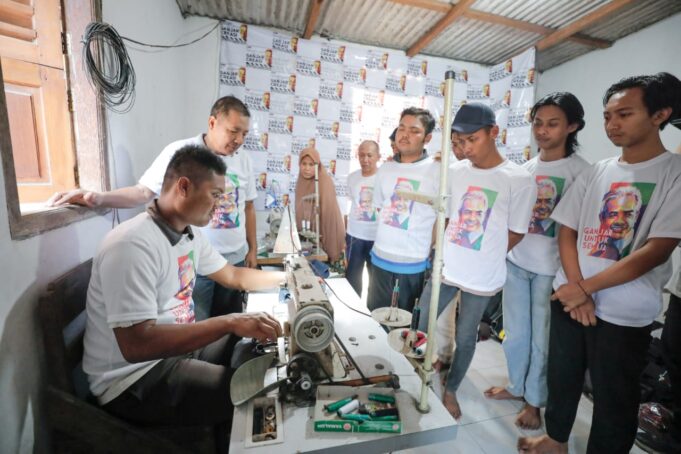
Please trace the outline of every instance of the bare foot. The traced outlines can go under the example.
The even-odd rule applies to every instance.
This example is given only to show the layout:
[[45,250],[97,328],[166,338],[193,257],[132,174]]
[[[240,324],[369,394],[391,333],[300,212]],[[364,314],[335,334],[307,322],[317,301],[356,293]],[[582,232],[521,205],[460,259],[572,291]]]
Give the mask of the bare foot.
[[433,364],[433,367],[435,371],[440,372],[444,369],[448,369],[449,365],[446,363],[445,363],[438,358]]
[[538,437],[522,437],[518,439],[517,447],[519,452],[526,454],[567,454],[568,452],[567,443],[560,443],[552,439],[547,435],[543,435]]
[[531,430],[536,430],[541,428],[542,422],[541,416],[539,408],[529,405],[531,404],[526,403],[521,410],[518,415],[515,421],[515,424],[522,429]]
[[459,404],[455,394],[446,390],[443,402],[445,407],[453,417],[458,421],[461,417],[461,412]]
[[492,387],[484,392],[485,397],[496,400],[522,400],[522,397],[517,397],[512,394],[504,387]]

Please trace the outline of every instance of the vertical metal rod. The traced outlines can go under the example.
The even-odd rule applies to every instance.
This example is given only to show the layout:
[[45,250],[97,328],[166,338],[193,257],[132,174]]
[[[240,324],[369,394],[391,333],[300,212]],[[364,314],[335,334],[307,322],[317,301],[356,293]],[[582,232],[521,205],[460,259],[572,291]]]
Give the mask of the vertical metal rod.
[[316,225],[315,223],[316,243],[316,255],[319,256],[320,254],[320,205],[319,182],[319,172],[318,168],[321,163],[317,163],[314,167],[315,171],[315,216]]
[[[435,253],[431,278],[432,290],[428,318],[428,341],[423,364],[423,370],[429,378],[432,373],[432,356],[435,343],[433,339],[436,328],[437,310],[440,292],[441,278],[443,263],[442,256],[447,198],[448,163],[451,152],[451,142],[450,127],[452,120],[453,91],[455,75],[454,71],[446,71],[445,76],[444,115],[442,129],[441,164],[440,173],[440,184],[437,207]],[[418,410],[427,413],[430,409],[428,403],[428,382],[423,379]]]

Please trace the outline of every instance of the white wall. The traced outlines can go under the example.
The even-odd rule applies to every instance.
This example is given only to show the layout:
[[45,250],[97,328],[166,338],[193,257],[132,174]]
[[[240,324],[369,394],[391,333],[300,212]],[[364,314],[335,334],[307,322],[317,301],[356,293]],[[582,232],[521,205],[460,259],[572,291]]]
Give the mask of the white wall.
[[[602,96],[610,85],[624,77],[643,74],[650,74],[665,71],[681,78],[681,47],[681,12],[620,40],[608,49],[594,51],[544,72],[538,77],[537,99],[551,92],[558,91],[567,91],[576,95],[584,107],[586,126],[578,135],[578,139],[582,146],[581,153],[584,158],[592,162],[619,154],[619,149],[613,146],[605,134],[602,119]],[[681,131],[668,125],[662,132],[662,141],[668,149],[675,150],[681,143]]]
[[[47,283],[82,262],[92,257],[98,244],[111,227],[111,216],[97,217],[23,241],[11,241],[9,231],[3,177],[0,171],[0,255],[3,259],[0,268],[2,279],[0,298],[0,453],[49,452],[38,394],[44,377],[43,350],[36,312],[37,300]],[[159,52],[154,50],[128,47],[137,76],[137,96],[134,108],[127,115],[110,114],[110,145],[116,165],[116,179],[112,178],[112,186],[117,187],[133,184],[162,148],[171,141],[195,135],[205,129],[210,107],[216,96],[218,33],[216,29],[204,40],[191,46]],[[182,19],[176,3],[166,0],[103,0],[104,20],[114,26],[120,34],[145,42],[163,44],[188,41],[206,32],[216,21],[196,18]],[[124,210],[121,218],[127,218],[139,210]]]

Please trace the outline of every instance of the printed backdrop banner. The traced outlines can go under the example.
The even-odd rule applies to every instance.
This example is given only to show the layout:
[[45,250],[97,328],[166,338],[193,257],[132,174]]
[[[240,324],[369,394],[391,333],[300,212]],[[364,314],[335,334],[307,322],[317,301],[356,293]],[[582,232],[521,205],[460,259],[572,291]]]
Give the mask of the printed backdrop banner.
[[243,146],[251,154],[257,174],[258,198],[255,205],[258,210],[265,210],[277,204],[293,203],[298,172],[298,155],[302,149],[313,145],[320,153],[322,162],[334,179],[340,206],[346,206],[346,178],[349,173],[360,168],[354,157],[360,142],[373,139],[379,143],[383,159],[391,153],[389,137],[398,124],[401,110],[413,106],[429,109],[436,120],[436,127],[427,149],[430,154],[439,151],[443,133],[448,133],[450,126],[444,124],[444,75],[447,70],[455,70],[453,114],[466,102],[482,102],[494,108],[500,130],[497,145],[500,151],[513,161],[521,163],[529,159],[531,134],[529,116],[535,93],[535,51],[531,49],[493,67],[435,57],[417,56],[410,58],[402,51],[372,47],[317,37],[307,40],[282,32],[231,21],[223,21],[221,29],[219,96],[233,95],[244,101],[251,112],[250,131]]

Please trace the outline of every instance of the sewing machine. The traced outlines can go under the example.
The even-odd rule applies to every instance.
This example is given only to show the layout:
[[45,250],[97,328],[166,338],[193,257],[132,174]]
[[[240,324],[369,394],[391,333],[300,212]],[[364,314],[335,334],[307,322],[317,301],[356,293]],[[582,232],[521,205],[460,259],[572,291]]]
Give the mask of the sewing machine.
[[[397,389],[399,385],[398,376],[391,374],[368,377],[363,374],[335,331],[334,308],[320,280],[313,272],[306,258],[295,254],[285,256],[286,287],[279,292],[279,301],[271,311],[284,327],[284,336],[274,345],[256,347],[261,356],[245,363],[236,371],[231,383],[231,397],[236,406],[257,396],[278,388],[280,401],[293,401],[299,404],[313,403],[317,384],[323,383],[348,386],[358,386],[382,383]],[[349,379],[352,372],[361,378]]]

